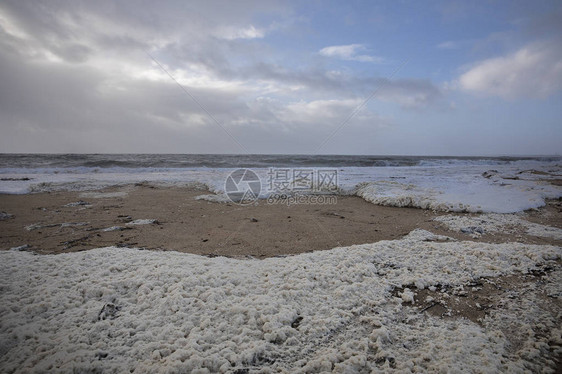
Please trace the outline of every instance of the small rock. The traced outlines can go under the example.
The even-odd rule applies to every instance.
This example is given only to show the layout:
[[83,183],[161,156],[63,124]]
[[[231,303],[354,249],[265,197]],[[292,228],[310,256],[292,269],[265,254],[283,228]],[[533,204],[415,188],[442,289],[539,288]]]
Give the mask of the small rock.
[[250,221],[253,222],[257,222],[259,221],[255,218],[251,218]]
[[297,328],[298,328],[300,324],[303,319],[303,317],[302,316],[298,316],[291,324],[291,327],[296,329]]
[[1,212],[0,213],[0,221],[3,220],[5,220],[10,219],[14,217],[12,214],[7,213],[3,211]]

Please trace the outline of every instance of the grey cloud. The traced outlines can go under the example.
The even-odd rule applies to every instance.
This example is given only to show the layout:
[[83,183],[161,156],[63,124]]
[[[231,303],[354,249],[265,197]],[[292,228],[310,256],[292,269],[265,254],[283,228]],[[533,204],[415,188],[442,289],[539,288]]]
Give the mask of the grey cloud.
[[320,69],[298,70],[291,70],[275,65],[262,63],[243,70],[240,75],[247,79],[255,78],[305,86],[312,91],[321,92],[329,92],[352,97],[366,97],[376,91],[374,99],[380,99],[386,101],[395,102],[406,108],[422,108],[438,101],[442,95],[441,90],[428,80],[416,79],[390,79],[378,77],[361,77],[342,74],[335,75]]
[[[154,12],[159,3],[139,3],[135,5],[107,2],[25,2],[13,1],[0,4],[0,12],[4,13],[18,30],[0,30],[0,105],[2,137],[0,141],[0,151],[21,152],[146,152],[243,152],[217,124],[170,80],[151,80],[123,75],[118,65],[149,70],[153,64],[142,50],[156,51],[158,60],[172,69],[181,69],[193,64],[204,67],[211,78],[227,82],[242,81],[242,86],[227,90],[199,87],[186,87],[209,112],[251,152],[310,152],[319,136],[329,132],[354,109],[348,100],[359,100],[380,86],[376,99],[392,101],[409,108],[427,106],[439,99],[439,91],[431,82],[405,79],[395,80],[330,73],[321,65],[300,69],[286,68],[261,58],[269,47],[261,42],[221,38],[218,26],[244,27],[252,23],[252,11],[291,14],[283,5],[273,2],[238,2],[236,6],[216,7],[216,3],[170,2],[165,10]],[[359,114],[349,127],[361,132],[360,142],[365,142],[390,121],[366,111]],[[302,118],[289,105],[299,101],[305,96],[309,101],[333,99],[325,108],[334,115],[323,118]],[[280,89],[283,100],[257,103],[256,98],[265,95],[255,88],[263,80]],[[350,142],[336,146],[339,152],[353,152],[358,146]],[[287,84],[302,87],[301,91],[282,90]],[[50,54],[57,56],[62,62],[49,61]]]
[[[413,80],[391,81],[378,77],[335,76],[316,66],[298,70],[286,68],[270,62],[259,61],[263,53],[263,45],[219,39],[209,30],[220,24],[245,23],[249,18],[243,10],[251,7],[263,11],[285,11],[277,3],[249,2],[238,3],[235,9],[217,7],[208,2],[186,4],[182,2],[168,3],[165,11],[156,13],[150,8],[103,2],[100,8],[85,9],[74,6],[65,7],[65,17],[57,18],[57,10],[46,10],[17,2],[14,8],[20,12],[19,21],[25,23],[36,35],[56,35],[56,43],[51,41],[51,48],[53,52],[70,62],[83,62],[92,51],[90,47],[76,44],[68,35],[77,32],[77,26],[89,26],[87,12],[93,12],[98,17],[119,20],[119,33],[111,33],[96,26],[94,21],[87,37],[100,53],[109,50],[117,50],[121,52],[147,50],[151,47],[150,40],[170,39],[169,35],[183,35],[167,41],[159,52],[166,62],[180,67],[190,63],[202,64],[223,80],[241,79],[250,81],[257,79],[302,86],[315,93],[327,92],[347,96],[366,96],[382,85],[379,95],[389,101],[395,101],[406,108],[425,106],[439,98],[439,90],[428,81],[423,85]],[[234,60],[246,60],[242,66],[233,66]],[[67,18],[74,19],[74,27],[62,21]],[[188,14],[184,19],[177,14]]]

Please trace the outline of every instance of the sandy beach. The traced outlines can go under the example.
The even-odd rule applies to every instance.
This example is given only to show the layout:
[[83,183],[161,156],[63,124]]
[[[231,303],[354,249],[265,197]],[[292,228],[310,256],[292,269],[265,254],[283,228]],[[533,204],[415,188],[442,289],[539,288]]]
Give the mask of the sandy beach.
[[[72,252],[113,245],[158,250],[170,250],[210,256],[248,256],[259,258],[288,255],[399,238],[418,228],[459,239],[499,243],[513,241],[531,244],[547,244],[560,245],[561,241],[553,238],[529,235],[515,227],[515,231],[507,233],[503,231],[477,237],[455,230],[449,230],[434,219],[445,213],[413,208],[386,207],[369,203],[356,196],[335,196],[336,204],[269,204],[265,199],[250,205],[240,205],[233,203],[216,203],[195,199],[206,191],[174,187],[165,188],[139,184],[88,192],[55,192],[24,195],[0,195],[0,209],[13,216],[1,221],[0,248],[4,250],[27,245],[27,250],[43,254],[54,254]],[[562,228],[560,201],[549,201],[545,207],[524,213],[526,220],[548,226]]]
[[[59,271],[75,273],[65,266],[78,267],[75,274],[88,281],[83,292],[100,292],[86,297],[76,311],[90,317],[96,326],[103,320],[109,332],[119,323],[140,323],[131,308],[140,301],[126,301],[114,291],[115,281],[105,275],[103,285],[95,286],[100,275],[86,274],[103,268],[145,272],[143,265],[119,265],[120,260],[137,264],[139,254],[146,261],[166,261],[164,251],[179,261],[194,261],[189,267],[196,266],[186,279],[207,270],[223,272],[230,267],[251,266],[248,275],[262,273],[266,268],[283,273],[285,268],[315,259],[323,270],[308,270],[278,284],[299,289],[307,285],[306,276],[325,277],[331,265],[325,265],[334,256],[343,256],[333,264],[358,260],[361,268],[370,262],[356,257],[363,247],[370,253],[384,253],[390,244],[389,259],[378,264],[376,274],[386,280],[409,261],[407,277],[383,287],[386,294],[371,311],[349,309],[350,313],[364,319],[373,313],[380,316],[374,326],[397,335],[414,333],[421,342],[431,338],[433,349],[443,349],[439,342],[443,339],[461,352],[465,349],[455,345],[460,341],[442,335],[446,329],[458,329],[471,323],[487,335],[498,328],[510,343],[502,355],[515,368],[547,366],[560,373],[561,355],[555,325],[560,323],[561,302],[556,290],[561,264],[559,255],[540,254],[546,248],[560,249],[562,242],[561,201],[550,199],[545,207],[514,215],[450,214],[419,209],[377,206],[355,196],[338,196],[335,204],[272,205],[263,200],[247,206],[230,203],[215,203],[197,198],[205,191],[174,187],[166,188],[137,184],[86,192],[56,192],[21,195],[1,195],[0,248],[8,253],[39,254],[42,266],[59,257],[83,254],[88,257],[62,257],[52,281],[31,286],[51,295]],[[281,344],[280,349],[267,353],[262,344],[247,346],[252,357],[237,356],[226,362],[220,354],[210,361],[200,361],[206,354],[185,351],[183,360],[175,357],[178,347],[167,338],[158,337],[138,352],[152,352],[152,359],[139,366],[129,353],[124,361],[110,352],[119,345],[100,337],[95,359],[81,368],[119,371],[128,366],[141,372],[155,370],[193,370],[201,364],[212,372],[265,372],[272,369],[293,371],[295,362],[282,356],[302,344],[315,351],[327,343],[331,346],[354,341],[350,333],[362,335],[352,318],[340,332],[307,333],[327,340],[323,343],[299,343],[292,337],[301,324],[311,323],[324,312],[310,314],[294,294],[290,301],[302,306],[288,316],[289,331],[259,327],[264,344]],[[423,361],[401,361],[399,352],[380,350],[390,343],[383,332],[373,353],[363,352],[381,369],[405,368],[405,363],[427,369],[447,366],[450,351],[434,362],[427,350],[417,350]],[[9,373],[21,365],[34,368],[76,367],[75,354],[67,352],[53,361],[42,354],[20,356],[2,364]],[[337,364],[318,353],[301,355],[304,372],[322,372],[321,368],[337,369]],[[444,251],[451,244],[463,252],[479,251],[475,265],[446,252],[433,259],[426,257],[442,245]],[[399,307],[399,315],[415,317],[412,331],[399,333],[404,323],[391,316],[386,302]],[[448,257],[462,267],[436,273],[425,269]],[[425,336],[430,330],[418,330],[427,318],[438,324],[451,324],[432,337]],[[218,333],[209,327],[214,346],[221,347],[223,339],[238,339],[236,331]],[[363,348],[355,348],[348,358],[336,359],[351,371],[362,371],[348,361],[361,355]],[[528,313],[528,330],[508,331],[518,324],[519,313]],[[52,306],[33,314],[37,318],[45,318],[58,307]],[[204,282],[215,292],[225,292],[224,286],[213,286],[213,277]],[[166,313],[153,318],[164,324],[174,321]],[[488,343],[479,340],[466,346],[481,350]],[[18,276],[8,272],[3,277],[13,285]],[[179,251],[204,256],[178,258]],[[537,352],[531,354],[529,344],[543,344]],[[502,253],[501,257],[488,257],[488,251]],[[354,278],[363,272],[356,269],[348,275]],[[465,340],[475,332],[459,332]],[[8,348],[17,343],[17,339],[4,342]],[[52,277],[45,268],[39,278]],[[85,270],[83,261],[91,262],[91,270]],[[140,282],[150,282],[151,276],[145,274]],[[3,315],[10,320],[13,313],[4,310]],[[205,265],[200,259],[219,260]],[[105,256],[117,256],[105,265]],[[506,255],[514,258],[506,263],[501,262]],[[73,307],[64,306],[62,310],[72,313]],[[520,360],[530,354],[539,355],[535,358]],[[61,329],[74,337],[68,326]],[[363,282],[353,281],[353,287],[359,287]],[[466,266],[477,267],[465,274]],[[308,260],[300,257],[306,254],[314,257]],[[164,298],[176,297],[173,291]],[[519,271],[506,271],[510,266]]]
[[[244,205],[233,202],[218,186],[226,173],[201,169],[196,176],[207,183],[190,182],[190,174],[172,169],[163,174],[147,173],[106,174],[88,170],[86,183],[70,173],[18,174],[3,178],[3,189],[28,191],[22,194],[0,194],[0,319],[0,367],[3,372],[119,372],[268,373],[488,371],[495,372],[560,372],[562,353],[561,307],[562,261],[562,201],[557,197],[560,179],[557,165],[542,166],[543,171],[507,164],[500,172],[479,166],[468,174],[452,167],[454,178],[436,168],[418,169],[361,169],[360,175],[383,179],[362,183],[354,178],[355,188],[332,195],[309,195],[300,201],[261,198]],[[260,170],[264,187],[267,170]],[[132,182],[110,185],[122,179]],[[488,209],[487,213],[466,212]]]
[[562,11],[562,1],[423,2],[317,1],[69,1],[9,0],[0,3],[0,374],[288,374],[469,373],[562,374]]

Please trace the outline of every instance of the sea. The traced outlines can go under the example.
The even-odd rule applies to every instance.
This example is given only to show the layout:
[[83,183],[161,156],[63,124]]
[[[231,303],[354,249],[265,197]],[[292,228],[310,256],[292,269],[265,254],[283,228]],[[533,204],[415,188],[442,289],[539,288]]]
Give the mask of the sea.
[[[543,206],[546,199],[556,199],[562,197],[562,188],[553,182],[562,180],[562,156],[524,157],[469,157],[423,156],[301,155],[232,155],[207,154],[0,154],[0,194],[23,194],[56,191],[86,191],[142,183],[158,186],[184,186],[202,189],[202,196],[223,196],[228,188],[225,183],[235,170],[247,169],[256,175],[261,183],[259,198],[266,198],[274,192],[273,185],[279,186],[286,182],[291,186],[306,187],[307,180],[318,186],[320,176],[329,175],[331,183],[337,185],[330,193],[345,195],[357,195],[374,204],[448,211],[512,213]],[[301,188],[301,192],[306,193],[306,188]]]

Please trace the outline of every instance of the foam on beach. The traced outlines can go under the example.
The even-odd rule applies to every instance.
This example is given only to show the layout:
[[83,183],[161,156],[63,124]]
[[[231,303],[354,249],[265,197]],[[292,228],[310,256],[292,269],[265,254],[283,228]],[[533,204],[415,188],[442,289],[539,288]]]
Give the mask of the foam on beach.
[[439,222],[451,230],[470,234],[475,237],[479,237],[484,234],[494,234],[500,232],[510,234],[516,233],[518,230],[522,230],[528,235],[548,238],[552,238],[556,240],[562,240],[562,229],[530,222],[515,214],[501,214],[490,213],[477,216],[444,215],[434,218],[434,221]]
[[130,222],[126,223],[127,226],[148,225],[153,224],[158,224],[158,221],[155,219],[138,219]]
[[[412,166],[379,166],[367,167],[345,166],[337,167],[337,194],[355,194],[372,203],[389,206],[422,208],[448,212],[482,212],[511,213],[544,206],[546,200],[562,197],[562,188],[549,182],[562,179],[562,165],[559,159],[537,160],[520,160],[511,162],[494,160],[456,160],[452,159],[434,160],[429,157],[427,161],[419,160]],[[214,202],[226,202],[225,181],[232,170],[245,167],[241,164],[233,168],[62,168],[52,169],[38,168],[0,169],[0,174],[6,177],[0,182],[0,193],[20,194],[55,191],[81,191],[80,197],[90,199],[120,197],[127,197],[127,186],[138,184],[162,187],[176,186],[210,192],[215,195],[203,195],[198,198]],[[267,199],[271,168],[257,167],[252,169],[261,180],[261,198]],[[120,191],[105,192],[95,191],[112,186],[121,188]],[[288,165],[279,167],[288,170],[303,168],[297,164],[292,167]],[[322,167],[334,169],[329,163]]]
[[[519,302],[529,307],[523,319],[517,305],[507,303],[500,316],[486,318],[481,325],[462,319],[441,319],[423,314],[408,306],[418,289],[439,285],[457,286],[476,278],[525,273],[562,257],[562,248],[518,243],[495,244],[453,241],[422,230],[416,230],[401,240],[385,241],[287,257],[256,260],[205,257],[175,252],[157,252],[111,247],[82,252],[41,256],[26,252],[0,251],[0,367],[2,372],[129,372],[233,372],[240,369],[250,372],[314,373],[326,371],[345,372],[368,372],[393,368],[397,370],[509,372],[538,371],[550,365],[549,356],[560,352],[560,322],[534,302],[535,293],[523,293]],[[556,269],[545,278],[553,297],[561,298],[560,270]],[[532,333],[538,324],[547,334]],[[407,287],[394,297],[395,287]],[[515,324],[520,329],[508,332]]]
[[436,177],[433,181],[430,174],[428,178],[408,183],[386,180],[360,183],[355,190],[355,194],[372,203],[379,205],[401,207],[411,207],[446,212],[466,212],[477,213],[481,212],[512,213],[540,207],[545,205],[545,200],[557,198],[562,196],[562,188],[543,181],[531,180],[515,180],[508,183],[501,178],[491,181],[481,176],[450,178]]

